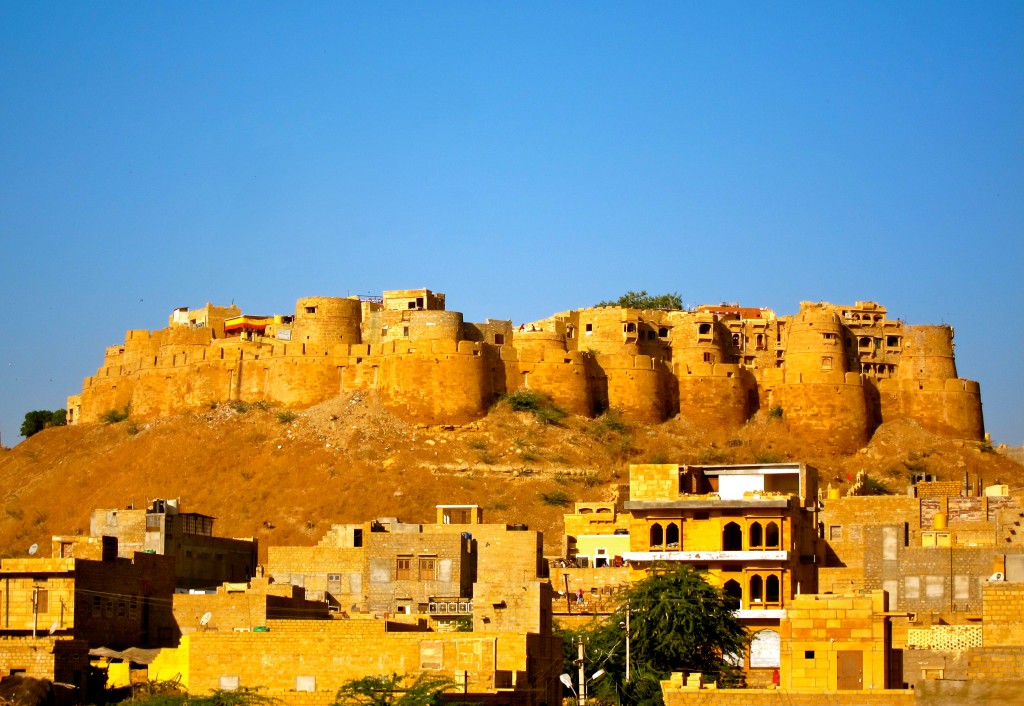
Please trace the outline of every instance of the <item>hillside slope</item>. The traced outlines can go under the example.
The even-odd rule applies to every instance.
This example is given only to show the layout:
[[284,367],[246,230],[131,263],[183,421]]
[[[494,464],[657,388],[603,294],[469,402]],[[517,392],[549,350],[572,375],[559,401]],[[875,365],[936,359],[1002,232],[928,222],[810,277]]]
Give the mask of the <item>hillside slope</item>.
[[541,423],[531,414],[499,405],[481,422],[457,429],[413,428],[385,412],[373,394],[355,392],[294,414],[260,406],[224,405],[203,414],[187,414],[140,424],[131,421],[47,429],[11,449],[0,449],[0,554],[21,556],[33,542],[47,548],[52,534],[88,533],[91,509],[145,505],[147,499],[181,497],[183,510],[214,515],[219,536],[258,536],[264,553],[267,544],[312,544],[334,523],[362,521],[385,515],[413,522],[432,522],[436,503],[481,504],[488,522],[522,522],[545,532],[546,553],[559,554],[563,514],[573,501],[617,499],[621,485],[628,483],[628,463],[698,463],[804,460],[820,469],[823,482],[845,486],[860,469],[903,493],[910,472],[923,471],[958,480],[966,471],[1019,488],[1024,485],[1024,467],[982,445],[939,438],[911,423],[893,422],[878,428],[869,446],[850,456],[826,455],[789,434],[784,421],[759,415],[731,438],[717,438],[679,418],[654,426],[626,426],[613,415],[594,420],[569,417],[558,426]]

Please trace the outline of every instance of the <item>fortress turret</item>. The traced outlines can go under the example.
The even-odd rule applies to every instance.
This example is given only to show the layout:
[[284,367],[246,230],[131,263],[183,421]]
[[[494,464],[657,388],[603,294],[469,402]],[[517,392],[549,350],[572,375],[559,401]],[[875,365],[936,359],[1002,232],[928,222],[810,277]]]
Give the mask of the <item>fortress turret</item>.
[[593,415],[593,405],[584,355],[576,351],[569,351],[567,344],[567,331],[574,331],[562,320],[550,319],[538,325],[534,324],[514,332],[514,354],[517,365],[513,374],[506,382],[509,392],[519,388],[534,390],[548,394],[558,406],[574,414],[588,416]]
[[[846,339],[842,319],[831,305],[804,302],[790,325],[781,384],[771,386],[772,404],[783,407],[785,421],[790,429],[816,444],[842,452],[853,451],[866,443],[876,424],[870,412],[867,392],[861,374],[847,371]],[[768,375],[766,379],[778,379],[776,375]]]
[[346,344],[353,345],[360,343],[361,304],[358,297],[347,298],[325,297],[306,297],[298,300],[292,327],[292,341],[298,343],[310,343],[320,345]]
[[979,440],[985,436],[979,384],[975,381],[958,379],[953,350],[953,329],[947,325],[903,326],[903,349],[895,379],[878,381],[882,419],[911,418],[930,431],[959,438]]
[[733,431],[741,426],[757,408],[756,382],[751,374],[740,366],[729,352],[731,333],[721,322],[717,314],[703,311],[679,316],[673,329],[672,350],[672,366],[678,386],[679,408],[680,416],[699,426],[720,431]]
[[785,356],[785,367],[787,372],[816,377],[823,373],[844,373],[848,372],[847,357],[844,347],[844,334],[842,320],[831,306],[803,302],[799,313],[794,317],[789,334]]
[[953,329],[949,325],[917,326],[903,326],[903,349],[896,377],[900,379],[921,379],[944,380],[957,378],[953,344]]

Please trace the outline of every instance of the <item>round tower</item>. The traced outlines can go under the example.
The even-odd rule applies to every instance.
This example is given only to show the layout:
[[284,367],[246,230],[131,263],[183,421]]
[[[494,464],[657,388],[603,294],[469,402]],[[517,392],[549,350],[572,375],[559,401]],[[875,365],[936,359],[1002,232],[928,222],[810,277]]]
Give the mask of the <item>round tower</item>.
[[462,425],[483,417],[490,401],[490,382],[481,343],[465,341],[429,340],[416,343],[396,343],[392,351],[386,351],[380,360],[378,387],[383,405],[397,416],[411,423],[434,425]]
[[901,379],[921,379],[944,380],[957,378],[957,374],[953,349],[953,329],[948,325],[915,326],[905,325],[903,329],[904,335],[904,344],[896,376]]
[[516,386],[545,393],[550,396],[555,404],[569,412],[581,416],[593,416],[593,406],[584,355],[576,351],[568,352],[565,335],[556,331],[518,331],[514,335],[514,344],[518,365],[518,380],[510,380],[507,384],[513,392]]
[[791,431],[818,445],[840,452],[851,452],[863,446],[869,438],[875,424],[868,402],[867,392],[861,374],[848,372],[843,325],[839,315],[831,308],[818,304],[802,303],[800,312],[794,316],[790,327],[785,355],[785,365],[782,384],[774,387],[773,402],[782,407],[785,422]]
[[821,373],[841,374],[848,371],[847,358],[844,347],[843,325],[839,315],[833,310],[820,305],[803,302],[799,313],[794,317],[790,327],[785,356],[785,367],[787,375],[794,374],[816,376]]
[[[727,347],[731,339],[730,333],[713,312],[698,312],[685,316],[674,325],[672,340],[672,360],[678,389],[679,415],[702,427],[724,432],[737,430],[746,421],[756,406],[756,386],[750,374],[735,363]],[[753,405],[750,397],[753,390]]]
[[360,343],[361,304],[358,298],[314,297],[298,299],[292,329],[292,341],[296,343],[307,343],[323,345],[340,344],[354,345]]
[[689,366],[713,365],[734,362],[728,359],[725,345],[729,332],[718,322],[715,314],[708,312],[699,312],[694,314],[688,314],[676,322],[672,332],[672,359],[674,363]]
[[929,431],[956,438],[979,440],[984,439],[984,425],[979,386],[977,382],[957,378],[953,349],[953,329],[947,325],[924,325],[920,326],[904,326],[904,344],[896,374],[893,379],[879,381],[882,421],[900,418],[912,419]]
[[410,343],[433,341],[460,341],[463,337],[463,313],[454,311],[434,310],[418,310],[408,312],[408,320],[409,332],[408,339]]

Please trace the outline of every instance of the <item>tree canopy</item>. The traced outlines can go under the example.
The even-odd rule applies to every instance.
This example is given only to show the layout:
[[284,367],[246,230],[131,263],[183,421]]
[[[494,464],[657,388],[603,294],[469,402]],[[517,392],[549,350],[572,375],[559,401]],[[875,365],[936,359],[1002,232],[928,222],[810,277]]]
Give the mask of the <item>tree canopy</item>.
[[629,291],[622,295],[618,299],[599,302],[596,306],[617,306],[625,308],[644,309],[658,309],[679,310],[683,309],[682,296],[678,293],[669,293],[657,295],[649,295],[645,289],[639,292]]
[[[655,573],[632,586],[624,595],[619,611],[592,629],[576,634],[587,642],[588,673],[604,668],[609,677],[595,683],[591,689],[595,695],[613,696],[617,690],[622,703],[641,704],[661,703],[660,680],[668,678],[672,671],[702,672],[711,680],[727,683],[738,677],[737,657],[743,654],[748,641],[747,631],[736,617],[723,592],[707,583],[701,574],[686,566],[675,566]],[[625,681],[625,616],[628,609],[630,618],[630,681]]]
[[60,409],[55,411],[41,410],[37,410],[26,413],[25,417],[20,429],[20,432],[23,437],[27,438],[50,426],[66,426],[66,410]]
[[423,672],[415,676],[393,674],[389,675],[372,675],[345,683],[336,694],[334,706],[440,706],[444,692],[455,687],[455,683],[451,679]]

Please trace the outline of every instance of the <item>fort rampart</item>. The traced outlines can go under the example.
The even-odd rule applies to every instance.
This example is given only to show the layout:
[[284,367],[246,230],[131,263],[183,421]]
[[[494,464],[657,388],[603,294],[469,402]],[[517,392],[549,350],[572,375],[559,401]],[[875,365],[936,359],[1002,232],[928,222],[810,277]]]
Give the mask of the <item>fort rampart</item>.
[[102,366],[84,381],[82,393],[68,398],[69,423],[96,422],[109,410],[129,407],[134,418],[146,419],[233,401],[268,403],[295,408],[316,404],[349,390],[376,390],[387,408],[409,422],[427,425],[462,425],[482,417],[500,396],[522,388],[542,391],[573,414],[592,417],[612,407],[634,422],[656,423],[678,414],[696,425],[725,433],[736,429],[761,409],[781,418],[790,431],[836,451],[852,451],[865,443],[879,423],[905,417],[936,433],[975,441],[985,436],[978,383],[956,377],[952,328],[947,325],[906,325],[873,301],[848,306],[803,302],[797,315],[778,317],[770,310],[724,305],[677,311],[600,307],[563,312],[538,322],[513,326],[510,321],[465,322],[460,312],[444,310],[445,296],[426,289],[387,291],[381,299],[309,297],[298,300],[293,316],[249,317],[233,306],[174,311],[164,330],[129,330],[123,345],[107,347]]

